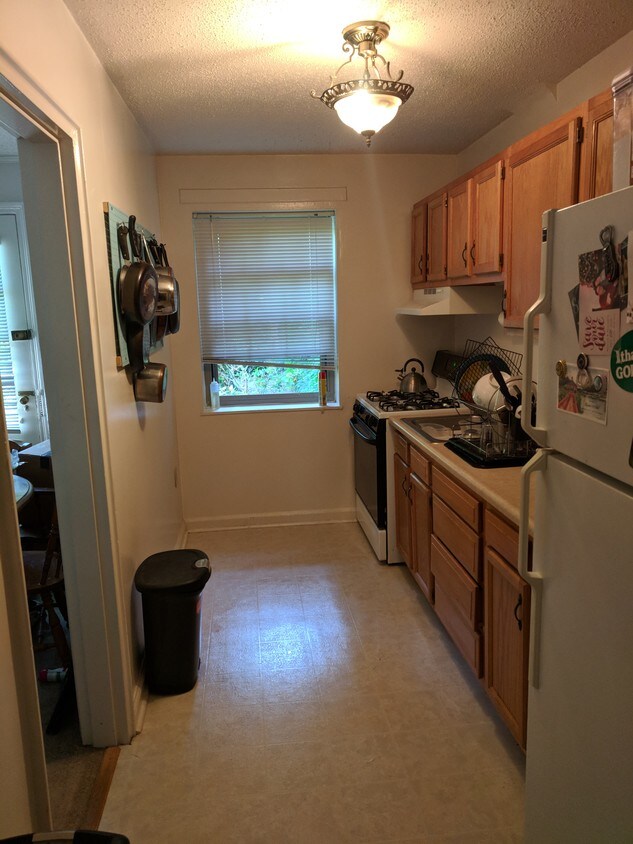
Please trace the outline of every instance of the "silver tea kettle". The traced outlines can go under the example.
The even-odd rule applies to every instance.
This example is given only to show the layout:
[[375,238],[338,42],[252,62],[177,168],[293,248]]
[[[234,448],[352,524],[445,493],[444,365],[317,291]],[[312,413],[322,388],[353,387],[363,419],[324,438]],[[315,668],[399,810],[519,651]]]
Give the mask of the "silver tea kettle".
[[[424,364],[418,359],[410,359],[405,362],[401,370],[397,370],[399,384],[398,389],[404,393],[420,393],[427,389],[427,382],[422,374],[424,371]],[[412,363],[418,363],[421,371],[417,372],[415,366],[412,366],[410,371],[407,371],[407,366]]]

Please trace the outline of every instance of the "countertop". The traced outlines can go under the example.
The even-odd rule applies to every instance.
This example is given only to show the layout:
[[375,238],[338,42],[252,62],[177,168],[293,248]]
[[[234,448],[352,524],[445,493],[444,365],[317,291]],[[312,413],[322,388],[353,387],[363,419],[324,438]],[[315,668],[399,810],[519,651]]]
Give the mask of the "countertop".
[[[466,486],[477,496],[512,524],[519,526],[521,467],[484,469],[473,467],[460,457],[446,448],[443,443],[434,443],[420,435],[405,424],[406,420],[393,419],[388,422],[393,428],[401,433],[435,464]],[[530,516],[530,534],[532,534],[533,519],[531,511]]]

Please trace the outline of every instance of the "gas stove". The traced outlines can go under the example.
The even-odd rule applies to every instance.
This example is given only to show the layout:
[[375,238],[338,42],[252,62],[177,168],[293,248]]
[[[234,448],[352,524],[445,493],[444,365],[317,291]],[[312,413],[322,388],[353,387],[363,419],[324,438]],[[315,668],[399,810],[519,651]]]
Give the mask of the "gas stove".
[[365,399],[373,405],[377,405],[380,411],[391,413],[399,411],[444,410],[461,407],[459,400],[449,397],[443,396],[431,389],[417,393],[405,393],[395,390],[385,392],[367,391]]
[[467,407],[451,396],[442,396],[434,390],[429,389],[419,393],[403,393],[399,391],[370,391],[355,398],[350,426],[354,434],[354,446],[356,505],[357,518],[379,560],[393,563],[402,562],[395,540],[395,504],[393,492],[393,435],[387,423],[389,419],[412,417],[435,419],[445,424],[453,417],[472,413]]

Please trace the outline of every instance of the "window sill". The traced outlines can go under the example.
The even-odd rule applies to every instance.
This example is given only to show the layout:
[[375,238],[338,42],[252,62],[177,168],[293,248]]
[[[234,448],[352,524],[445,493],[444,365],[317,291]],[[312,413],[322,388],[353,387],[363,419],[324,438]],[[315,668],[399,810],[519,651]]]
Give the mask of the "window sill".
[[239,406],[221,407],[215,411],[210,408],[203,409],[201,416],[217,416],[237,413],[241,414],[245,413],[270,412],[303,411],[319,411],[340,410],[344,407],[339,403],[329,403],[325,406],[310,404],[274,405],[246,406]]

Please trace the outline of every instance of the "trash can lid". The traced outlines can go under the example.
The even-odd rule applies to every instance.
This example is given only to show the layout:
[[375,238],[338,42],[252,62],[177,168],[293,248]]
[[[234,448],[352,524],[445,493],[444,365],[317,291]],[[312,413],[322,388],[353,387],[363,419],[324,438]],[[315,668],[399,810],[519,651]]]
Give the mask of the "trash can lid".
[[156,553],[145,559],[138,568],[135,575],[135,586],[140,593],[163,591],[179,593],[187,593],[201,591],[211,575],[211,568],[208,558],[202,551],[193,549],[182,549]]

